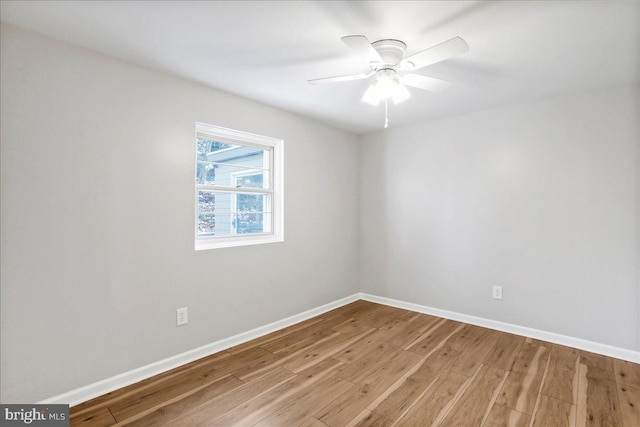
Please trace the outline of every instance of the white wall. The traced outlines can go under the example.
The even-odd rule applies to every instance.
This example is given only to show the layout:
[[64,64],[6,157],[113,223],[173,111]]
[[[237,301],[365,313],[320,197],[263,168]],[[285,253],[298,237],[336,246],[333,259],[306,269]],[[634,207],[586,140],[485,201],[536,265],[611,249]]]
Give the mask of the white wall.
[[[639,284],[638,87],[615,88],[551,99],[388,130],[361,138],[360,171],[360,271],[361,289],[373,294],[576,337],[633,350],[639,350]],[[491,285],[503,285],[504,300],[491,300]]]
[[[4,25],[1,36],[1,251],[1,402],[35,402],[350,295],[357,291],[357,137],[292,114]],[[194,252],[194,166],[196,121],[285,139],[285,243]],[[189,326],[175,327],[175,308],[189,306]]]

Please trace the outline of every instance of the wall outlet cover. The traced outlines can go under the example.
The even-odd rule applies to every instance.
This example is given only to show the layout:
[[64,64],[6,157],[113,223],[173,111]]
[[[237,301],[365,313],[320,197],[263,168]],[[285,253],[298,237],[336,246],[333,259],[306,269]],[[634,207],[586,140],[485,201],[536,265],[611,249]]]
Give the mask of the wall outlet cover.
[[176,311],[177,315],[177,326],[181,326],[187,324],[188,322],[188,310],[187,306],[182,308],[178,308]]

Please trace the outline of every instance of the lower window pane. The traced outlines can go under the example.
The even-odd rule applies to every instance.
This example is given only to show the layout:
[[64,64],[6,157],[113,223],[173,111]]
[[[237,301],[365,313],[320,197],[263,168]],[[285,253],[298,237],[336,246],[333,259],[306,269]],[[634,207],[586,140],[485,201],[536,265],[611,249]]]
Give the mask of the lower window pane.
[[266,233],[271,232],[271,212],[265,212],[265,207],[270,205],[270,194],[236,193],[228,193],[199,190],[198,195],[198,236],[204,237],[211,236],[226,236],[247,234]]

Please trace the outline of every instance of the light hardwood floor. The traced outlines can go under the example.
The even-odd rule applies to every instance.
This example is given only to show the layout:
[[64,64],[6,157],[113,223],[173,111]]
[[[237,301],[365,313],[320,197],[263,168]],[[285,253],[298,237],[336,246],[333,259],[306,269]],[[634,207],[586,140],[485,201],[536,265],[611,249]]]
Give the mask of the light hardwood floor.
[[116,425],[139,426],[299,426],[307,427],[370,426],[615,426],[640,427],[640,365],[578,350],[427,315],[362,301],[358,301],[322,315],[97,398],[71,408],[71,426],[103,426]]

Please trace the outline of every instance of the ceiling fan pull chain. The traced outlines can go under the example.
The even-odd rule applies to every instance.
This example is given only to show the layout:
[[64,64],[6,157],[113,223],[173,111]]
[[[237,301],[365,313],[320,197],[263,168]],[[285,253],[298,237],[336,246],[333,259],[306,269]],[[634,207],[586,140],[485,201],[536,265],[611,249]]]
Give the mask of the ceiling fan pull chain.
[[388,101],[389,100],[385,99],[385,123],[384,127],[385,129],[388,128]]

